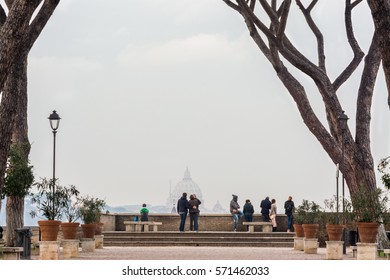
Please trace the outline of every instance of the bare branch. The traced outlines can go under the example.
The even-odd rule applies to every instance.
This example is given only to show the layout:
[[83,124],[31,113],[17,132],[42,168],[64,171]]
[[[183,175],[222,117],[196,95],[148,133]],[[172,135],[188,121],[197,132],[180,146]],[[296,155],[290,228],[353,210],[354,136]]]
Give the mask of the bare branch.
[[[376,80],[380,65],[381,59],[381,55],[379,45],[379,36],[378,32],[375,32],[370,48],[366,57],[365,58],[364,68],[362,74],[361,82],[359,88],[357,101],[356,124],[356,143],[360,145],[366,142],[364,139],[369,139],[370,134],[371,110],[372,99]],[[370,149],[369,144],[365,149]]]
[[323,36],[321,32],[315,23],[311,15],[311,11],[314,7],[317,2],[317,0],[313,0],[307,9],[304,7],[300,0],[296,0],[297,5],[298,5],[302,12],[310,28],[314,34],[317,40],[317,46],[318,66],[326,73],[325,57],[324,44],[324,40]]
[[355,1],[353,5],[351,5],[351,0],[346,0],[345,17],[345,24],[348,41],[354,54],[353,58],[349,65],[344,70],[335,80],[333,84],[334,88],[337,90],[342,84],[348,80],[348,79],[356,69],[362,60],[364,56],[364,54],[359,45],[354,35],[352,21],[352,9],[362,1]]
[[29,48],[28,47],[29,51],[41,33],[60,1],[61,0],[45,0],[43,4],[38,13],[30,25],[28,32],[28,35],[26,39],[26,44]]
[[240,14],[241,12],[241,11],[240,7],[229,0],[221,0],[223,1],[230,7],[235,10],[239,12]]
[[278,29],[277,36],[278,40],[282,40],[282,39],[284,35],[287,23],[287,19],[289,14],[291,4],[291,0],[285,0],[281,14],[281,16],[280,25]]

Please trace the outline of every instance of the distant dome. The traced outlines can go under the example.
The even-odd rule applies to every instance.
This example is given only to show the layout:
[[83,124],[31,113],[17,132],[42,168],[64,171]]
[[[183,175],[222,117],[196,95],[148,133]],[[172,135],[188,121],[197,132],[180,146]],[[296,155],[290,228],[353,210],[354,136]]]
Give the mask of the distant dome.
[[173,205],[176,205],[177,201],[181,198],[183,193],[186,192],[187,194],[187,198],[188,200],[191,194],[195,194],[199,200],[203,203],[203,196],[201,190],[196,182],[194,182],[191,178],[190,172],[189,171],[187,166],[185,173],[184,174],[184,178],[178,183],[177,184],[174,189],[171,193],[170,195],[170,199],[169,199]]

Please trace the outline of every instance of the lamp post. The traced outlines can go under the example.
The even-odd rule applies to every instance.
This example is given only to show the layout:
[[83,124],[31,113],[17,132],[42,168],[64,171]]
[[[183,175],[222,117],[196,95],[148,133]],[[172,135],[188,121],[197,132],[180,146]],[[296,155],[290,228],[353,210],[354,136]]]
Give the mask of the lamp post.
[[60,120],[61,119],[55,110],[53,110],[48,119],[49,119],[51,128],[53,133],[53,170],[52,189],[52,195],[53,202],[52,200],[53,205],[52,206],[54,211],[54,207],[55,185],[55,171],[56,145],[56,136],[57,130],[59,126]]
[[[345,171],[344,164],[344,134],[347,128],[347,126],[348,116],[342,111],[338,118],[339,124],[339,126],[341,130],[341,142],[342,154],[341,165],[341,169]],[[345,188],[344,175],[342,171],[342,199],[343,199],[342,203],[343,213],[345,212]],[[346,254],[346,235],[345,228],[344,226],[343,233],[343,242],[344,240],[343,247],[343,254]],[[345,222],[344,220],[343,223]]]

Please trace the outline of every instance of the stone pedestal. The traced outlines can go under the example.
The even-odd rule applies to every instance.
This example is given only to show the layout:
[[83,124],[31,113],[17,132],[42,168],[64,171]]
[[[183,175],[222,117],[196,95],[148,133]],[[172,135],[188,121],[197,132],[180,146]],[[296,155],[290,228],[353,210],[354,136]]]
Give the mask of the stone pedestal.
[[94,236],[95,240],[95,248],[98,249],[103,249],[103,245],[104,235],[96,235]]
[[357,247],[357,260],[375,260],[377,255],[377,243],[356,243]]
[[304,247],[304,253],[309,254],[317,254],[318,244],[318,239],[316,238],[305,238],[303,239]]
[[40,241],[39,244],[39,252],[40,260],[58,260],[59,258],[60,246],[60,242],[56,241]]
[[326,241],[326,259],[329,260],[341,260],[343,257],[343,241]]
[[303,237],[294,237],[294,250],[302,251],[304,250],[304,246]]
[[66,239],[62,240],[61,244],[63,248],[63,258],[66,259],[74,258],[78,257],[78,253],[79,245],[80,241],[78,239],[72,240],[74,239]]
[[93,238],[81,238],[80,240],[81,244],[82,252],[94,252],[95,248],[95,239]]

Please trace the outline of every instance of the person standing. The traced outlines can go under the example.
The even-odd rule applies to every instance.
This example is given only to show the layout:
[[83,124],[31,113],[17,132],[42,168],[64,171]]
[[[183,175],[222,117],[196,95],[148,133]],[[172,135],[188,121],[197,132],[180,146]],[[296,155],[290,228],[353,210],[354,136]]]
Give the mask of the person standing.
[[262,200],[260,205],[262,217],[264,222],[268,222],[270,221],[269,212],[270,214],[271,205],[271,201],[270,201],[268,196],[263,200]]
[[289,196],[287,201],[286,201],[284,205],[285,213],[287,216],[287,232],[291,232],[292,231],[293,221],[293,212],[295,207],[294,203],[292,199],[292,196]]
[[239,211],[240,207],[238,203],[238,196],[233,194],[233,198],[230,203],[230,211],[233,218],[233,230],[236,231],[237,229],[238,222],[241,217],[243,214],[240,210]]
[[[243,208],[243,212],[245,220],[245,221],[250,222],[254,221],[253,220],[254,208],[249,199],[247,199],[245,204]],[[247,225],[247,230],[249,230],[249,225]]]
[[276,232],[277,226],[276,218],[277,212],[276,200],[274,199],[272,199],[271,202],[270,217],[272,224],[273,230],[271,231]]
[[188,206],[189,208],[187,197],[187,193],[183,192],[182,197],[178,200],[177,205],[177,211],[180,216],[180,221],[179,230],[180,232],[184,232],[186,219],[188,211]]
[[190,224],[190,231],[193,231],[198,232],[198,220],[200,209],[199,211],[199,206],[201,203],[201,201],[197,198],[195,194],[191,194],[193,195],[190,195],[190,199],[188,202],[189,206]]

